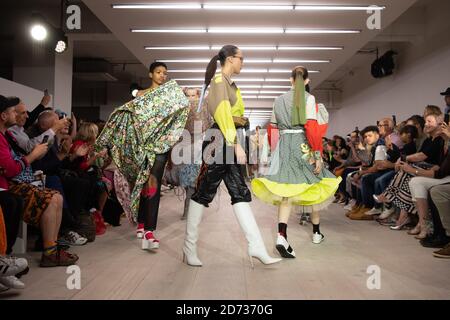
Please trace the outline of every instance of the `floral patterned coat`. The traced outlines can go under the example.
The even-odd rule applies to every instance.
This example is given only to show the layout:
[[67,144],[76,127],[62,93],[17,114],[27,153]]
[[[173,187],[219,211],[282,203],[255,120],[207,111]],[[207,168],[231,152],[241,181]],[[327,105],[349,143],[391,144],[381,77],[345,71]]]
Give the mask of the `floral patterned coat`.
[[131,191],[131,209],[134,221],[137,220],[140,193],[150,174],[150,170],[154,162],[156,154],[166,153],[177,142],[185,126],[189,112],[189,102],[182,90],[176,82],[172,80],[157,88],[144,94],[118,108],[113,112],[96,141],[96,149],[108,148],[117,167],[129,183]]

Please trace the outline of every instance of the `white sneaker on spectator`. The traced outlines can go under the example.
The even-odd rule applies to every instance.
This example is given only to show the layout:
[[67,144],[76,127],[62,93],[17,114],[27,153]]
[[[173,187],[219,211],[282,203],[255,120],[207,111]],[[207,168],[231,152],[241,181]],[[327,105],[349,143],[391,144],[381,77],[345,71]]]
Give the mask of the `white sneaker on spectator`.
[[312,242],[315,244],[320,244],[324,239],[324,235],[320,233],[314,233],[312,238]]
[[74,231],[69,231],[67,234],[58,241],[61,244],[66,244],[70,246],[81,246],[87,243],[88,241],[88,239],[83,237],[76,232]]
[[23,271],[28,267],[28,263],[26,259],[13,257],[0,256],[0,277],[11,276],[15,275]]
[[384,209],[382,213],[380,214],[379,219],[382,220],[386,219],[392,215],[395,211],[394,207],[389,209]]
[[353,198],[345,207],[344,205],[344,210],[351,210],[352,208],[356,203],[356,202]]
[[19,280],[19,279],[14,276],[8,276],[6,277],[1,277],[0,280],[0,284],[2,284],[2,285],[12,289],[23,289],[25,288],[25,284]]
[[377,208],[375,207],[370,210],[364,213],[366,215],[370,215],[368,216],[374,215],[378,215],[382,213],[380,208]]

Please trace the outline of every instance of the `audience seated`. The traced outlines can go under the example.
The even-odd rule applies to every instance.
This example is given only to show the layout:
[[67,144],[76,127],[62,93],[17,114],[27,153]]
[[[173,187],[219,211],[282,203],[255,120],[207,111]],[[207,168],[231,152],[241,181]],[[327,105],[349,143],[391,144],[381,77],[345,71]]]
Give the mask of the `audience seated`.
[[29,154],[19,146],[14,137],[7,129],[16,125],[16,106],[21,103],[20,98],[6,98],[1,95],[0,116],[0,166],[4,169],[3,173],[0,177],[0,187],[19,197],[23,200],[23,219],[26,223],[39,228],[41,230],[44,244],[40,265],[44,267],[65,266],[74,264],[78,260],[78,256],[71,254],[64,249],[58,246],[57,241],[61,221],[62,211],[62,196],[56,191],[44,188],[40,188],[33,185],[34,179],[33,172],[31,166],[32,163],[46,154],[48,150],[48,144],[46,143],[36,145]]
[[[334,169],[335,174],[341,175],[343,179],[336,195],[340,204],[348,211],[346,215],[353,220],[371,220],[377,215],[379,224],[389,226],[394,230],[409,229],[408,234],[415,235],[425,247],[441,248],[433,256],[444,258],[450,258],[450,233],[449,229],[450,195],[450,181],[448,145],[450,138],[450,130],[443,117],[441,108],[429,104],[424,111],[423,116],[413,115],[398,126],[389,118],[379,119],[377,127],[369,126],[361,132],[362,143],[358,141],[359,135],[357,131],[351,132],[348,144],[349,154],[347,159]],[[328,160],[334,141],[328,144],[328,152],[323,156]],[[418,221],[414,224],[408,228],[414,221]]]

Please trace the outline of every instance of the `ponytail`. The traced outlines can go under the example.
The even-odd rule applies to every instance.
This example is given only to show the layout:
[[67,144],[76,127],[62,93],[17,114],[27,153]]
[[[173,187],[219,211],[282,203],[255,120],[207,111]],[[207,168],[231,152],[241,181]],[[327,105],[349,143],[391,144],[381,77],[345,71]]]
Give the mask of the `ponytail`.
[[307,120],[306,117],[306,101],[305,86],[304,82],[305,78],[305,73],[307,79],[307,70],[302,67],[298,68],[295,68],[292,73],[294,80],[294,98],[291,118],[292,126],[305,125]]
[[219,59],[219,54],[217,54],[211,59],[208,65],[205,73],[204,86],[204,91],[208,87],[212,79],[216,72],[217,68],[217,62]]

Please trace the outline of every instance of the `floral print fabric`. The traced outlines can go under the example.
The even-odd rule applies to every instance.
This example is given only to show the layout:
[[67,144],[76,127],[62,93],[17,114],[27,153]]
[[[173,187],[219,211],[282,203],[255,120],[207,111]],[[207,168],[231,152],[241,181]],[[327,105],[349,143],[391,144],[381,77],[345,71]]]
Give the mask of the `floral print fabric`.
[[151,91],[148,91],[143,95],[125,104],[114,111],[97,139],[96,144],[96,149],[108,148],[117,167],[129,183],[131,192],[131,208],[134,222],[137,218],[140,193],[150,174],[150,170],[154,162],[156,154],[166,153],[178,140],[186,123],[189,111],[189,102],[182,90],[176,82],[172,80]]

